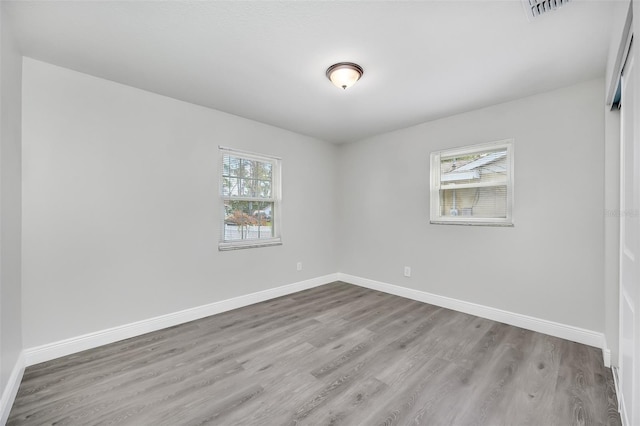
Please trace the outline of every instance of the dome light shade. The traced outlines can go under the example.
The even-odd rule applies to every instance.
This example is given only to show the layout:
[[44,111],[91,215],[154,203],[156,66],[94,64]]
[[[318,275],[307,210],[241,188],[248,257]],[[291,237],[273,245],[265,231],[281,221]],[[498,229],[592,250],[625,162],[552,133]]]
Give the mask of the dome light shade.
[[351,86],[363,76],[363,68],[354,63],[346,62],[341,62],[331,66],[327,69],[326,74],[330,81],[337,87],[345,89]]

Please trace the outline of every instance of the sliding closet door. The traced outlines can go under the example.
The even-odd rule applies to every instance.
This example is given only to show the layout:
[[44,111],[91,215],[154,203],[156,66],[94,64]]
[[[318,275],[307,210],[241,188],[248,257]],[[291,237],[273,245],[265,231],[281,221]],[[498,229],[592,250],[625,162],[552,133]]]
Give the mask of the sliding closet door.
[[640,409],[638,402],[640,398],[640,309],[640,146],[635,128],[636,115],[640,113],[635,93],[638,82],[636,76],[634,48],[633,44],[622,73],[621,116],[621,173],[620,278],[620,382],[622,415],[626,417],[626,425],[640,425]]

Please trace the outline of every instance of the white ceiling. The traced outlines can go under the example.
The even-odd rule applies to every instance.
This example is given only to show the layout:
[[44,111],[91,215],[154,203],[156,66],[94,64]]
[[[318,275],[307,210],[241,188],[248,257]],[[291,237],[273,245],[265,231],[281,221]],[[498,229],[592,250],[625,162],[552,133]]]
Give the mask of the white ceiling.
[[[207,1],[3,1],[3,6],[13,24],[24,55],[107,79],[334,142],[348,142],[411,125],[603,76],[610,38],[613,2],[608,0],[576,0],[549,14],[528,22],[520,0],[431,1]],[[354,87],[342,92],[325,78],[325,68],[339,61],[353,61],[364,67],[364,76]]]

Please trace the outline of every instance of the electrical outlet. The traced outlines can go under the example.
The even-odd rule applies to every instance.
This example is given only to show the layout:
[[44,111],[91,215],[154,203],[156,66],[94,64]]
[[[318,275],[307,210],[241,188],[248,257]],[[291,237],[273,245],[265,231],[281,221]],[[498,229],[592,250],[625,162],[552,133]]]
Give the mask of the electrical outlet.
[[411,275],[411,267],[407,266],[405,266],[404,269],[404,276],[406,277],[410,277]]
[[297,262],[297,271],[302,271],[303,267],[302,262]]

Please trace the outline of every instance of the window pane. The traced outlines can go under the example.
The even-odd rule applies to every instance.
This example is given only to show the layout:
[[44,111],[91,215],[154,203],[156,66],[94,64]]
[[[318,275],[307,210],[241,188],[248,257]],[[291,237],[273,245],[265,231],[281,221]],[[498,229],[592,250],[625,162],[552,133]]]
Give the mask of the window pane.
[[505,140],[457,148],[431,153],[431,174],[430,211],[431,223],[506,226],[513,226],[512,212],[513,206],[513,139]]
[[233,241],[250,240],[269,239],[275,237],[273,224],[274,202],[244,201],[225,201],[224,241]]
[[272,198],[272,181],[273,177],[272,166],[271,162],[265,162],[232,156],[228,154],[223,154],[223,195],[226,196],[266,198]]
[[223,191],[222,191],[224,196],[238,196],[238,179],[234,177],[231,177],[223,176]]
[[271,187],[271,180],[251,179],[241,179],[241,195],[246,197],[265,198],[272,198]]
[[442,188],[452,184],[464,184],[480,182],[485,183],[490,182],[495,183],[502,182],[506,182],[507,176],[507,149],[503,148],[499,150],[445,157],[441,158],[441,174],[440,179]]
[[507,185],[476,188],[454,189],[446,189],[440,190],[440,196],[441,216],[446,217],[462,216],[469,217],[496,218],[507,218]]
[[223,175],[232,176],[239,176],[241,158],[235,157],[225,154],[223,157]]

